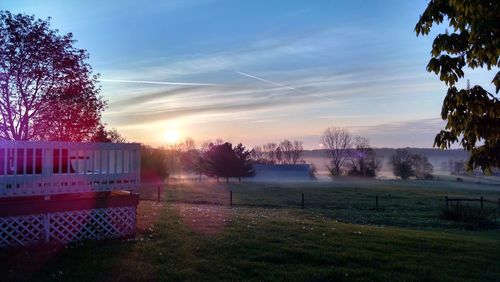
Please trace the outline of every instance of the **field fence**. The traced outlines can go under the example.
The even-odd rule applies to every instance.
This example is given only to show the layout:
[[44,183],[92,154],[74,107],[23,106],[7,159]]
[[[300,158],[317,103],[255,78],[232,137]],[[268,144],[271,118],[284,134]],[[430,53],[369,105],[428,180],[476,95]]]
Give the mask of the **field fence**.
[[500,215],[500,198],[479,196],[479,195],[462,198],[447,197],[447,195],[427,197],[418,197],[395,195],[386,192],[374,191],[368,191],[349,193],[337,189],[325,194],[325,190],[305,189],[275,189],[271,190],[239,189],[217,186],[208,180],[194,185],[187,189],[183,185],[189,182],[177,180],[162,184],[143,184],[139,190],[140,200],[151,201],[163,201],[174,203],[206,204],[211,205],[236,206],[276,207],[306,209],[355,210],[389,211],[394,210],[413,210],[426,212],[442,210],[453,203],[487,209]]

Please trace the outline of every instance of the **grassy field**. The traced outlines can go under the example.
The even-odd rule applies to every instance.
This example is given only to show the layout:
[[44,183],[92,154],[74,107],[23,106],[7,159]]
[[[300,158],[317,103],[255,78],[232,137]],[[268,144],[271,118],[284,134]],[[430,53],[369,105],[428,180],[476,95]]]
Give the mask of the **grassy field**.
[[[103,242],[86,242],[72,245],[34,249],[3,250],[0,256],[0,270],[2,280],[69,280],[73,281],[182,280],[249,280],[316,281],[343,280],[378,281],[396,280],[483,281],[500,281],[500,229],[471,231],[456,223],[439,219],[438,213],[444,206],[444,194],[453,197],[484,197],[492,202],[500,197],[498,186],[478,185],[431,181],[337,181],[332,183],[245,184],[172,184],[162,191],[161,201],[142,200],[138,210],[138,237],[133,240],[118,240]],[[143,199],[156,199],[156,188],[146,186],[141,190]],[[233,207],[228,207],[229,191],[233,191]],[[305,209],[300,209],[301,193],[305,194]],[[379,196],[379,211],[375,210],[375,196]],[[495,209],[495,203],[488,203],[484,208]]]

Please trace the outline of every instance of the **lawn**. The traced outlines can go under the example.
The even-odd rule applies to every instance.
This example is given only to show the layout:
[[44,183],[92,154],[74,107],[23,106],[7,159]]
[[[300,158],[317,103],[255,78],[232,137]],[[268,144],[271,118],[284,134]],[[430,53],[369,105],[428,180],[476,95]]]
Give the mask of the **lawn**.
[[[466,230],[459,224],[439,219],[438,212],[444,205],[444,194],[453,197],[484,197],[493,201],[500,197],[498,186],[464,184],[450,182],[352,181],[337,181],[336,183],[240,184],[182,184],[170,185],[162,192],[161,201],[141,200],[138,211],[138,235],[136,239],[78,243],[73,245],[31,249],[4,250],[0,255],[2,280],[59,280],[84,281],[99,280],[275,280],[298,281],[350,280],[383,281],[391,280],[498,281],[500,276],[500,230],[496,229],[474,231]],[[144,199],[156,197],[156,188],[145,185],[141,191]],[[301,193],[305,194],[305,209],[300,209]],[[229,207],[229,191],[233,191],[233,206]],[[379,196],[379,211],[375,209],[375,196]],[[495,203],[488,203],[485,208],[496,208]]]

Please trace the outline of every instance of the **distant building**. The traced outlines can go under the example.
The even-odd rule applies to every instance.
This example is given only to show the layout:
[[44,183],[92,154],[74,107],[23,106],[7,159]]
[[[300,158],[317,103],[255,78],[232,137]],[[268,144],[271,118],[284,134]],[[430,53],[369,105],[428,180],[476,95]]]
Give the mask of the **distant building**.
[[255,172],[255,176],[250,178],[246,178],[245,181],[263,181],[261,182],[270,181],[307,181],[311,180],[310,173],[310,164],[256,164],[254,166]]

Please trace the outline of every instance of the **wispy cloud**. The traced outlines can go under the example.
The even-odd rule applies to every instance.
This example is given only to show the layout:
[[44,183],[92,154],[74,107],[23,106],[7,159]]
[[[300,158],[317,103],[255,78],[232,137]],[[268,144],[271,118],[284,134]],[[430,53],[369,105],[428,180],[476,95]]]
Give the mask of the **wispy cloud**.
[[204,83],[200,83],[182,82],[178,82],[158,81],[136,80],[132,80],[112,79],[100,79],[100,81],[105,82],[127,83],[150,84],[162,85],[177,86],[212,86],[219,85],[221,84]]

